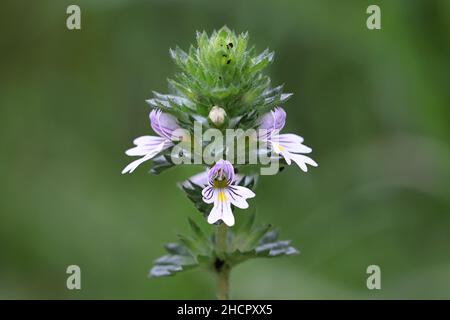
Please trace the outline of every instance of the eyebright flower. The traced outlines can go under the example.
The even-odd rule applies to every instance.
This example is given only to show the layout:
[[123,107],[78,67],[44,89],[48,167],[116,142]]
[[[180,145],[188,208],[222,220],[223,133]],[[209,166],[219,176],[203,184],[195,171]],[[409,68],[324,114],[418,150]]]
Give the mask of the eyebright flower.
[[213,203],[214,205],[207,219],[208,223],[212,224],[220,220],[222,220],[227,226],[234,226],[235,220],[231,207],[231,204],[238,208],[245,209],[249,206],[246,199],[255,197],[254,192],[245,187],[236,185],[234,169],[231,163],[226,160],[220,160],[208,171],[208,184],[202,191],[203,201],[209,204]]
[[282,107],[276,107],[275,109],[266,114],[261,117],[259,128],[264,129],[262,134],[259,135],[259,139],[267,142],[275,153],[281,155],[289,166],[293,160],[305,173],[308,169],[306,163],[317,168],[318,164],[314,160],[302,154],[303,153],[310,153],[312,149],[302,144],[304,140],[302,137],[294,134],[280,134],[280,131],[284,128],[286,119],[286,113]]
[[165,113],[158,109],[155,109],[151,111],[149,116],[151,127],[159,136],[142,136],[137,138],[132,142],[137,146],[127,150],[125,153],[130,156],[143,156],[143,157],[130,163],[123,169],[122,174],[127,173],[131,173],[142,163],[155,157],[158,153],[174,145],[173,141],[178,139],[178,137],[174,136],[174,131],[180,128],[177,119],[172,115]]

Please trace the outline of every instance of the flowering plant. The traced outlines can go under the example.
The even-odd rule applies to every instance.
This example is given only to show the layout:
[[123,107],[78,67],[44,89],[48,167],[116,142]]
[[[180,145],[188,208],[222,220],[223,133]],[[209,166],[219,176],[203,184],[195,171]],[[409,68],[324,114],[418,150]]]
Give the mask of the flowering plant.
[[[286,119],[286,113],[280,105],[290,98],[292,94],[283,93],[283,86],[272,87],[269,77],[261,72],[273,61],[274,54],[267,49],[256,55],[254,48],[248,48],[248,33],[237,34],[224,27],[208,36],[205,32],[197,34],[197,47],[192,46],[187,53],[179,48],[170,51],[171,56],[181,70],[169,84],[171,94],[154,93],[154,98],[147,100],[151,108],[149,125],[158,136],[141,136],[134,140],[135,147],[126,151],[127,155],[141,157],[126,166],[121,173],[130,173],[146,161],[152,160],[151,172],[157,174],[171,167],[182,164],[204,164],[206,170],[181,183],[181,188],[214,229],[210,234],[204,232],[193,220],[189,219],[193,236],[180,235],[178,242],[166,244],[167,254],[156,260],[149,274],[156,277],[165,276],[196,267],[204,267],[215,272],[218,280],[217,293],[219,299],[226,299],[229,295],[229,275],[232,268],[249,259],[263,257],[273,257],[296,254],[298,250],[291,246],[289,241],[278,241],[278,232],[269,225],[255,226],[255,212],[234,216],[237,208],[246,210],[249,206],[247,200],[255,197],[254,189],[259,176],[278,173],[285,165],[296,164],[306,173],[309,166],[317,166],[316,162],[306,155],[312,150],[303,144],[303,138],[294,134],[282,134]],[[238,227],[233,227],[237,219],[241,220]]]

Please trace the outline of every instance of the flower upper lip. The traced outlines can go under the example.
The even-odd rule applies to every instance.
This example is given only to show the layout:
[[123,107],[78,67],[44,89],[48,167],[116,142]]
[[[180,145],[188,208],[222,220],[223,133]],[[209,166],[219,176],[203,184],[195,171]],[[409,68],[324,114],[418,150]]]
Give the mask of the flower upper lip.
[[160,109],[156,109],[151,111],[149,116],[152,129],[160,136],[165,138],[169,140],[174,140],[173,133],[174,131],[180,128],[178,121],[175,117],[169,114],[163,113]]

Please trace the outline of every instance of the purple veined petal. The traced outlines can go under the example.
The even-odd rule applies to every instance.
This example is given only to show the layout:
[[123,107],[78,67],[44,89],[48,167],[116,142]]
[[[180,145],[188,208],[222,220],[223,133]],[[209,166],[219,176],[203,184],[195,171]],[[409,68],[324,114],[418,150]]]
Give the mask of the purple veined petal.
[[304,155],[298,154],[290,154],[290,158],[299,166],[302,171],[307,172],[308,170],[307,164],[311,165],[312,166],[316,167],[319,165],[312,159]]
[[231,184],[234,180],[235,179],[234,168],[230,162],[226,160],[221,159],[209,170],[208,175],[208,180],[210,184],[213,184],[214,180],[218,179],[221,180],[227,180],[227,184]]
[[273,111],[275,123],[274,121],[274,129],[279,131],[284,128],[286,119],[286,113],[284,109],[280,107],[276,107]]
[[160,111],[157,116],[157,126],[159,127],[161,134],[169,140],[172,140],[172,136],[173,132],[179,128],[178,122],[177,122],[176,118],[171,115],[164,113]]
[[216,201],[217,195],[217,190],[215,189],[211,186],[206,186],[202,191],[202,195],[203,199],[202,199],[205,203],[210,204]]
[[286,117],[286,113],[283,108],[279,107],[276,107],[275,109],[267,113],[262,116],[259,122],[259,128],[267,130],[271,132],[273,131],[277,131],[279,132],[285,125]]
[[224,160],[223,161],[223,173],[229,184],[233,183],[235,179],[234,167],[233,166],[230,161]]
[[259,142],[263,141],[262,142],[270,140],[271,137],[274,132],[272,131],[274,130],[269,130],[265,128],[258,128],[258,130],[257,137]]
[[217,174],[217,170],[219,170],[215,167],[217,166],[214,166],[210,168],[208,172],[207,179],[208,177],[208,181],[210,185],[213,185],[214,180]]
[[274,118],[272,112],[273,111],[266,113],[263,115],[261,117],[259,121],[259,128],[264,129],[268,131],[270,131],[273,129],[274,125]]
[[246,187],[240,186],[232,186],[232,187],[236,192],[238,194],[242,197],[246,199],[250,198],[254,198],[256,195],[252,190]]
[[214,166],[209,169],[208,174],[208,181],[212,184],[215,179],[218,175],[221,168],[221,161],[223,160],[219,160]]
[[249,189],[245,187],[241,186],[230,186],[227,188],[227,192],[230,200],[233,205],[239,208],[243,209],[247,209],[249,206],[246,200],[246,199],[255,197],[255,193]]
[[159,134],[161,137],[160,131],[159,124],[157,119],[158,115],[161,111],[158,109],[154,109],[149,113],[150,124],[155,133]]
[[169,140],[172,140],[172,134],[175,130],[180,128],[177,119],[173,116],[169,114],[165,113],[158,109],[155,109],[151,111],[149,116],[152,129],[159,135]]

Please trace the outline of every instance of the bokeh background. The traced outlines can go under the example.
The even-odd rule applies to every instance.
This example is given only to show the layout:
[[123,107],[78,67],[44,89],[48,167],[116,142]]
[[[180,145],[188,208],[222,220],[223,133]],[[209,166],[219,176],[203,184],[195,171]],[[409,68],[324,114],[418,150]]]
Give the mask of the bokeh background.
[[[166,79],[177,71],[168,54],[169,47],[186,48],[195,41],[195,30],[211,31],[225,25],[239,32],[248,30],[257,50],[268,47],[276,52],[275,62],[268,70],[275,84],[284,83],[294,97],[284,106],[288,113],[287,130],[303,135],[320,167],[305,174],[291,166],[279,175],[261,178],[253,206],[257,207],[257,220],[280,226],[283,238],[289,238],[303,253],[295,257],[247,262],[232,271],[232,298],[297,299],[450,298],[450,131],[449,60],[450,2],[446,0],[336,1],[247,1],[170,0],[148,1],[105,0],[101,1],[18,1],[2,1],[0,13],[1,48],[0,53],[0,298],[131,299],[214,298],[214,280],[211,274],[198,270],[159,279],[146,278],[153,260],[163,253],[162,243],[175,240],[177,232],[188,232],[187,216],[206,226],[197,211],[175,184],[199,170],[192,167],[178,167],[158,176],[148,175],[145,164],[132,175],[121,176],[120,171],[131,160],[123,154],[134,137],[150,133],[146,100],[153,90],[167,92]],[[82,269],[82,291],[66,290],[66,266],[77,263]],[[82,9],[82,31],[66,30],[66,7],[77,3]],[[366,267],[374,263],[382,267],[382,290],[371,291],[366,288]],[[370,32],[366,27],[367,5],[379,4],[382,12],[382,30]]]

